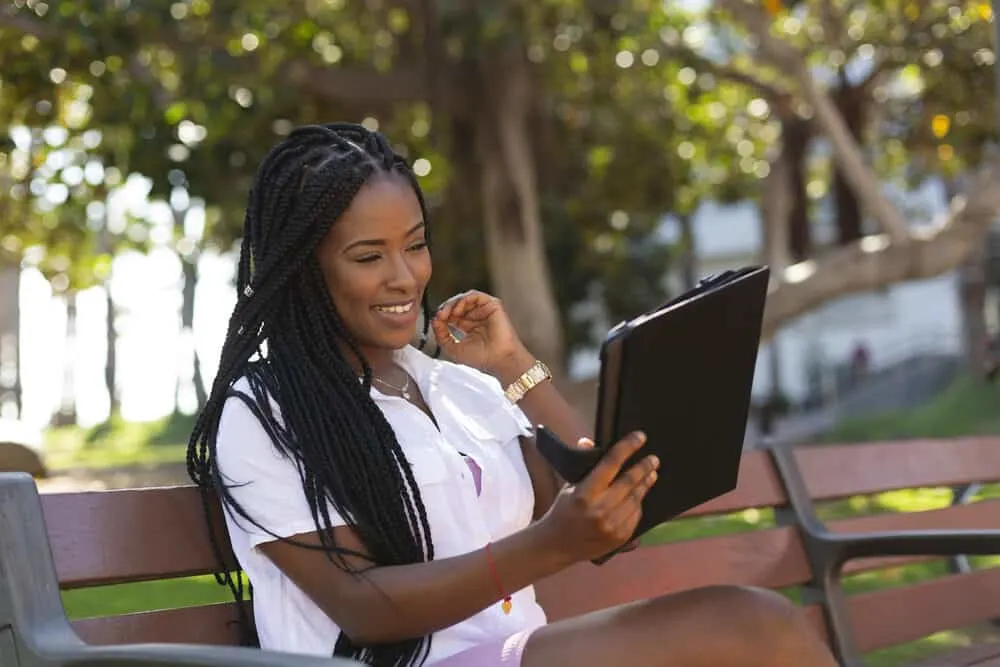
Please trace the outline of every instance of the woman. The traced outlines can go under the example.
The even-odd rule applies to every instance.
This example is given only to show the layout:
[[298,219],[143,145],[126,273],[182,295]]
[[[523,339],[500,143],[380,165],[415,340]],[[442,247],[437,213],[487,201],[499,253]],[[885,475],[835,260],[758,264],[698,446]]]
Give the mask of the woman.
[[[623,658],[628,665],[834,665],[826,650],[787,602],[767,592],[722,588],[693,591],[548,624],[533,594],[532,582],[624,544],[638,521],[641,499],[655,481],[657,462],[649,456],[615,479],[623,462],[644,444],[641,433],[625,438],[590,476],[575,488],[563,484],[534,449],[531,424],[544,422],[566,441],[589,446],[586,428],[551,384],[547,370],[520,343],[499,301],[479,292],[462,294],[431,314],[425,292],[431,273],[426,210],[415,178],[384,137],[358,126],[339,124],[298,128],[265,157],[250,193],[239,266],[238,294],[213,391],[192,436],[188,467],[196,484],[220,493],[235,554],[253,586],[256,627],[262,648],[350,657],[375,665],[493,666],[606,665]],[[436,338],[456,363],[438,362],[412,346],[420,309]]]

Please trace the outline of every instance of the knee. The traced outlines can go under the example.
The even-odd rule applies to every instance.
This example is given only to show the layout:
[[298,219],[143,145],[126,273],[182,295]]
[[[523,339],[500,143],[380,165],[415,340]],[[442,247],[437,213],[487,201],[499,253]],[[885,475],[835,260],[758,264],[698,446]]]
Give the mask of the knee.
[[732,643],[755,655],[771,655],[774,664],[786,664],[787,660],[797,657],[801,659],[811,658],[799,664],[814,664],[812,658],[826,654],[826,647],[800,608],[783,596],[767,589],[735,586],[719,586],[705,589],[706,612],[717,619],[719,629],[728,628],[729,638]]
[[737,626],[746,628],[754,634],[764,633],[769,635],[796,631],[805,625],[805,620],[799,608],[785,597],[767,589],[738,586],[716,586],[705,589],[706,600],[707,604],[733,621]]

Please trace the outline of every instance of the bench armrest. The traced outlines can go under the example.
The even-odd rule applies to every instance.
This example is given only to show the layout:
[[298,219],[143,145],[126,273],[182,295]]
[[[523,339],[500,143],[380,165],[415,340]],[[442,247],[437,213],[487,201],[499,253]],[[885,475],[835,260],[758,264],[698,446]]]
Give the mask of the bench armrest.
[[923,530],[919,531],[893,531],[866,533],[838,533],[826,532],[820,537],[821,541],[835,549],[837,566],[849,560],[868,557],[907,556],[993,555],[1000,554],[1000,530]]
[[37,665],[47,667],[351,667],[362,664],[351,660],[340,658],[318,657],[268,651],[251,648],[172,644],[138,644],[101,647],[87,646],[74,649],[46,652],[38,657]]
[[170,644],[142,644],[111,646],[90,646],[81,641],[68,622],[63,608],[40,500],[33,479],[22,473],[0,473],[0,666],[5,667],[303,667],[344,667],[361,664],[350,660],[304,656],[249,648]]

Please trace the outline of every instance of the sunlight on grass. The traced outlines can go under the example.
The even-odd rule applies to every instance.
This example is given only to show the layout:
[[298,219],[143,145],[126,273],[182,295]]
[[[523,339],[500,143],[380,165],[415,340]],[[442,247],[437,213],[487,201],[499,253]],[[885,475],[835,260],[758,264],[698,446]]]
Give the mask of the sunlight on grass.
[[72,620],[95,617],[116,615],[163,609],[168,609],[231,601],[232,595],[227,587],[218,585],[212,576],[197,577],[125,584],[63,591],[63,601],[68,617]]
[[76,468],[92,468],[173,463],[184,461],[187,440],[193,426],[193,417],[177,415],[151,422],[126,422],[117,417],[111,419],[108,423],[87,429],[72,427],[51,428],[45,432],[44,451],[46,465],[54,471]]
[[913,642],[869,653],[865,657],[865,667],[901,667],[933,656],[939,653],[964,647],[974,643],[969,632],[961,630],[954,630],[937,633]]

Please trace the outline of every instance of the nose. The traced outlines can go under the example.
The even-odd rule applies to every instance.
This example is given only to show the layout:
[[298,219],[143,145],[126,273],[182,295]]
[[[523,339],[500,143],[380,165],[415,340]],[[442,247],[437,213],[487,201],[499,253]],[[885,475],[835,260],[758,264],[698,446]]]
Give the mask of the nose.
[[388,274],[386,280],[386,284],[389,289],[409,295],[413,294],[417,288],[417,282],[415,274],[404,252],[392,255],[392,261],[387,263],[388,267]]

